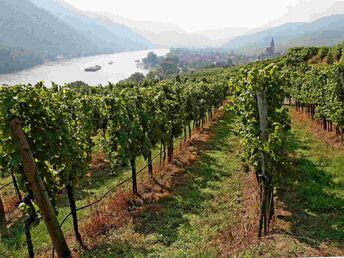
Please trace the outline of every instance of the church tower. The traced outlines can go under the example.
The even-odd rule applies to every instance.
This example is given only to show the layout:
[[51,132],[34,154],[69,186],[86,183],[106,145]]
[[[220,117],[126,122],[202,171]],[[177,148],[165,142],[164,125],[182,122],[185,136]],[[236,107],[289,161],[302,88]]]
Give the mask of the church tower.
[[275,47],[274,40],[272,37],[272,40],[270,44],[270,49],[272,56],[275,52]]
[[273,56],[275,52],[275,45],[273,37],[269,47],[266,48],[266,50],[265,55],[269,56]]

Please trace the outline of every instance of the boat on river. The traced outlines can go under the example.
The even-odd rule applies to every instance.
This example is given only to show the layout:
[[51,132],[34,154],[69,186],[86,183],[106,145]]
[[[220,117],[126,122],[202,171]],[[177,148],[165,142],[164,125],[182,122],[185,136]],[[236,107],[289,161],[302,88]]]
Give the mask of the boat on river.
[[92,66],[84,69],[86,73],[87,72],[95,72],[101,69],[101,66],[99,65],[94,65],[96,66]]

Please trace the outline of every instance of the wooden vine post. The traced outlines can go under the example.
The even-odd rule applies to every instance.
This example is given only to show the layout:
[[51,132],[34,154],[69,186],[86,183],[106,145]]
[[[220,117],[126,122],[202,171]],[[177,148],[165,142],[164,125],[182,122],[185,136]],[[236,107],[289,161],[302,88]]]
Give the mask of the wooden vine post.
[[[264,229],[264,235],[266,235],[268,226],[272,216],[273,212],[273,195],[271,183],[271,174],[268,167],[268,158],[265,152],[261,150],[261,170],[259,176],[259,181],[261,188],[261,200],[260,215],[258,235],[261,238],[263,229]],[[261,91],[257,93],[257,100],[259,113],[260,127],[261,137],[264,145],[268,140],[268,135],[267,131],[268,127],[268,110],[266,98],[266,91]]]
[[43,182],[41,178],[37,172],[35,163],[31,152],[25,135],[22,129],[20,121],[16,119],[9,122],[12,131],[13,137],[17,140],[19,144],[19,148],[22,158],[23,171],[27,180],[29,181],[33,194],[34,199],[39,207],[41,212],[50,236],[54,247],[56,250],[58,257],[63,258],[67,257],[71,257],[71,253],[69,249],[65,239],[62,231],[60,227],[54,210],[44,186]]
[[[340,125],[340,129],[341,139],[342,143],[344,140],[343,136],[344,132],[343,125]],[[340,78],[343,89],[344,91],[344,73],[341,73],[340,76]]]
[[344,74],[342,73],[341,72],[340,77],[341,83],[343,87],[344,90]]
[[3,203],[1,197],[0,195],[0,241],[6,233],[6,224],[5,213]]
[[6,222],[5,215],[5,211],[4,206],[0,195],[0,226]]

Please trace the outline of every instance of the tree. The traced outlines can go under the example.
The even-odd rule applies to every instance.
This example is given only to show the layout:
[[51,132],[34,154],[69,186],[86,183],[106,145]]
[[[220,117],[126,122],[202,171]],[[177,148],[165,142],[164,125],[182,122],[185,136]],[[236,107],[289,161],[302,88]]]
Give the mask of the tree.
[[133,74],[126,80],[130,81],[137,82],[142,82],[145,78],[145,77],[142,73],[138,72],[137,72]]
[[176,57],[166,57],[168,58],[164,58],[162,62],[160,64],[159,71],[163,78],[171,75],[177,74],[179,73],[178,62],[178,58]]
[[144,63],[150,66],[151,67],[156,67],[158,64],[158,59],[157,55],[153,52],[149,52],[146,59],[144,59]]

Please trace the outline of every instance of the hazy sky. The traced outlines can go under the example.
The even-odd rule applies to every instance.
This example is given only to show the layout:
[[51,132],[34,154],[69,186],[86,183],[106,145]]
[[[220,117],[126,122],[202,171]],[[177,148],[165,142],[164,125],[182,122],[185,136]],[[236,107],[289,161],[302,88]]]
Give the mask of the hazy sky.
[[[106,11],[126,18],[138,20],[146,20],[172,23],[177,25],[187,31],[194,31],[208,29],[216,29],[226,27],[245,27],[256,28],[265,25],[269,22],[280,19],[280,23],[289,21],[291,16],[292,21],[307,21],[311,14],[320,12],[326,10],[336,0],[64,0],[79,9],[95,11]],[[283,18],[288,12],[288,18],[283,20]]]

